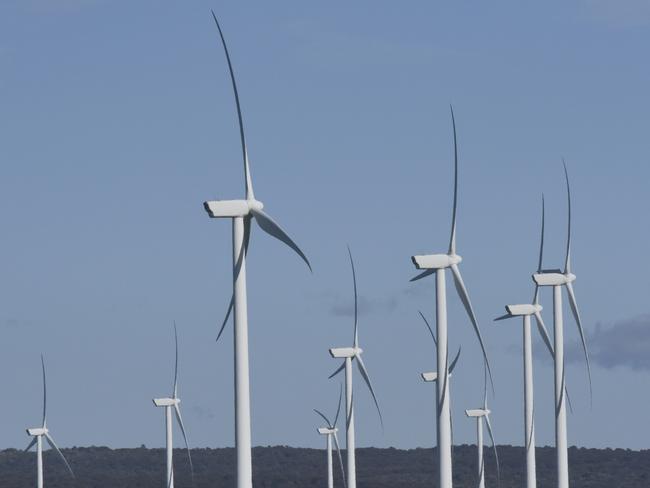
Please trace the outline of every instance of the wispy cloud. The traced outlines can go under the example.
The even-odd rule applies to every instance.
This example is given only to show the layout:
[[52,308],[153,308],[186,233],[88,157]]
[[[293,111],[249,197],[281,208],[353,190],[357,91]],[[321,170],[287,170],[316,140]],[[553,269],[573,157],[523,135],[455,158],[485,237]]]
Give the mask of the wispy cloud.
[[26,319],[12,318],[6,318],[1,320],[0,321],[0,325],[4,328],[16,329],[21,328],[31,327],[33,325],[32,321]]
[[214,419],[216,416],[214,411],[208,408],[203,407],[198,405],[193,405],[191,408],[191,413],[196,417],[203,419]]
[[[360,316],[381,313],[392,313],[396,308],[398,304],[398,299],[394,296],[383,298],[370,299],[364,296],[359,296],[358,301],[358,312]],[[354,314],[354,301],[351,299],[341,299],[338,297],[330,296],[331,302],[329,306],[329,314],[336,316],[345,316],[352,317]]]

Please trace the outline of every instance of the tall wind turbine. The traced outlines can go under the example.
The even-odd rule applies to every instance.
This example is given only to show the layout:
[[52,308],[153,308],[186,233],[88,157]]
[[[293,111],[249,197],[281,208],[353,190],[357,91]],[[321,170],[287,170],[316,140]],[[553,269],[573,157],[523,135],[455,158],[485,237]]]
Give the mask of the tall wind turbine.
[[342,394],[342,386],[340,389],[338,404],[334,422],[332,422],[320,411],[314,408],[314,410],[326,423],[325,427],[318,428],[319,434],[326,436],[328,488],[334,488],[333,463],[332,449],[334,444],[336,449],[340,467],[343,484],[346,487],[345,472],[339,446],[337,433],[338,431],[337,424],[341,408]]
[[173,429],[172,410],[173,410],[184,439],[189,459],[192,480],[194,480],[194,473],[192,459],[185,428],[183,423],[179,405],[181,401],[178,395],[178,338],[176,325],[174,322],[175,348],[175,361],[173,391],[171,397],[153,399],[153,402],[156,407],[163,407],[165,414],[166,436],[166,460],[167,488],[174,488],[173,449]]
[[245,189],[245,199],[206,201],[203,206],[211,218],[232,218],[233,264],[233,293],[226,317],[219,332],[220,336],[231,313],[234,309],[235,425],[235,436],[237,467],[237,488],[252,488],[250,404],[246,278],[246,259],[251,229],[251,220],[254,219],[263,231],[285,243],[300,256],[311,270],[309,262],[305,255],[282,229],[263,209],[263,204],[255,198],[254,194],[245,138],[241,107],[234,73],[224,36],[216,16],[212,11],[213,17],[218,30],[227,60],[237,111],[243,158]]
[[44,437],[50,447],[58,453],[72,477],[74,478],[75,476],[67,460],[56,444],[47,427],[47,393],[45,368],[43,355],[41,355],[43,386],[43,409],[42,426],[37,428],[31,428],[27,429],[27,435],[34,437],[25,450],[28,451],[35,445],[37,450],[37,488],[43,488],[44,484],[43,477],[43,439]]
[[354,423],[354,414],[352,380],[352,361],[356,361],[357,367],[373,398],[382,425],[383,427],[383,419],[375,393],[366,368],[362,358],[363,349],[359,347],[358,330],[358,304],[356,274],[352,256],[349,246],[348,249],[349,257],[352,271],[354,294],[354,326],[353,347],[333,348],[329,350],[330,354],[333,358],[343,358],[344,360],[340,367],[330,376],[330,379],[345,369],[346,415],[346,450],[347,464],[346,468],[347,480],[347,488],[356,488],[355,434]]
[[[533,378],[532,344],[531,335],[531,316],[535,317],[539,332],[550,353],[554,356],[553,349],[548,332],[541,316],[542,307],[539,302],[539,286],[536,285],[532,304],[506,305],[506,314],[496,319],[498,321],[518,317],[523,317],[523,334],[524,400],[525,434],[526,462],[526,488],[536,488],[536,469],[534,411]],[[544,220],[544,200],[542,196],[542,216],[540,246],[537,273],[542,272],[545,221]]]
[[439,468],[438,488],[452,488],[452,464],[451,453],[452,445],[449,395],[447,378],[449,373],[447,319],[445,269],[450,268],[457,291],[468,315],[479,341],[485,363],[492,383],[492,378],[486,352],[475,314],[473,310],[469,296],[458,266],[462,259],[456,252],[456,226],[458,175],[458,158],[456,128],[453,107],[451,113],[454,142],[454,199],[450,242],[447,254],[419,255],[413,256],[412,260],[416,268],[424,271],[410,281],[414,281],[423,278],[432,274],[436,274],[436,335],[438,340],[437,357],[437,371],[446,381],[437,381],[437,402],[438,406],[437,421]]
[[570,306],[579,332],[586,361],[589,380],[590,394],[592,390],[590,362],[584,333],[573,287],[576,275],[572,273],[571,264],[571,196],[569,178],[565,162],[564,168],[567,192],[568,210],[568,225],[565,264],[564,270],[544,270],[533,275],[533,279],[537,286],[553,287],[554,327],[554,343],[555,423],[558,488],[569,488],[568,461],[568,446],[567,435],[565,371],[563,323],[562,287],[566,288]]
[[478,465],[478,488],[485,488],[485,466],[483,452],[484,448],[483,435],[483,421],[485,421],[492,445],[495,457],[497,472],[497,485],[500,485],[500,470],[498,454],[489,417],[491,413],[487,406],[487,374],[485,375],[484,398],[483,408],[477,409],[466,410],[467,417],[476,419],[477,423],[477,437]]

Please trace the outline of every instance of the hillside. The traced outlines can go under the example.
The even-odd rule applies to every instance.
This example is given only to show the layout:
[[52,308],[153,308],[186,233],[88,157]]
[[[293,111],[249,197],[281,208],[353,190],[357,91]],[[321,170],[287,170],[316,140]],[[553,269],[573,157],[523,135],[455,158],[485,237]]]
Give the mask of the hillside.
[[[71,480],[59,459],[49,451],[44,454],[45,472],[45,483],[48,488],[158,488],[164,486],[164,451],[160,449],[111,449],[100,447],[63,449],[77,475],[77,481]],[[650,451],[581,449],[571,448],[570,453],[572,488],[647,488],[650,484]],[[434,478],[434,452],[430,449],[407,450],[366,448],[357,450],[358,488],[430,488],[436,486]],[[325,454],[322,450],[284,447],[259,447],[254,449],[254,486],[262,488],[325,487]],[[234,449],[193,449],[192,454],[195,467],[197,488],[233,487]],[[4,488],[32,488],[35,484],[35,454],[10,449],[0,452],[0,485]],[[523,484],[523,447],[500,446],[499,451],[502,467],[502,488],[520,488]],[[476,447],[464,445],[455,447],[454,479],[456,488],[475,488]],[[552,488],[554,479],[554,451],[549,447],[538,449],[538,488]],[[186,454],[180,449],[175,451],[177,488],[191,488]],[[493,458],[490,451],[486,450],[488,487],[496,487]],[[342,486],[337,471],[336,486]]]

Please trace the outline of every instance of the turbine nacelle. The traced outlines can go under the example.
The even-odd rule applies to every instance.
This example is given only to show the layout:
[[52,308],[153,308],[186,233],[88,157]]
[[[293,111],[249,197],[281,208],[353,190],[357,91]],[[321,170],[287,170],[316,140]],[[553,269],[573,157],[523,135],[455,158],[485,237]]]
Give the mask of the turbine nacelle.
[[478,418],[487,416],[491,413],[490,410],[486,409],[473,409],[471,410],[466,410],[465,412],[467,416],[467,417],[471,417]]
[[344,348],[333,348],[329,349],[329,352],[333,358],[353,358],[363,353],[363,349],[356,347],[346,347]]
[[169,407],[174,406],[179,404],[181,400],[178,398],[161,398],[159,399],[153,399],[153,403],[158,407]]
[[560,286],[569,284],[576,280],[576,276],[572,273],[546,272],[538,273],[533,275],[533,281],[539,286]]
[[338,429],[336,428],[326,428],[322,427],[317,429],[319,434],[324,435],[332,435],[338,432]]
[[543,307],[538,304],[521,304],[517,305],[508,305],[505,307],[508,314],[513,317],[518,316],[531,316],[542,311]]
[[261,211],[264,207],[263,203],[254,199],[248,199],[246,200],[222,200],[208,201],[204,202],[204,207],[211,218],[228,218],[243,217],[249,215],[252,210],[257,211]]
[[26,429],[27,432],[29,436],[35,437],[47,435],[50,431],[45,427],[41,427],[39,428],[32,428]]
[[430,255],[422,255],[412,256],[412,261],[417,269],[423,270],[432,269],[445,269],[450,267],[453,265],[458,264],[462,261],[462,257],[456,254],[434,254]]

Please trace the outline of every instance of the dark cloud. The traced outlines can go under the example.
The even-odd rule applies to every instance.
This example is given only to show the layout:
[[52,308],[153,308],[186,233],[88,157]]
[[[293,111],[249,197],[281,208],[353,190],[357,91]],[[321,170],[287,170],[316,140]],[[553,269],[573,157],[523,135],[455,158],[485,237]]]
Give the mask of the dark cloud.
[[[590,357],[593,363],[608,369],[619,367],[627,367],[633,370],[650,370],[650,313],[632,318],[619,321],[607,327],[599,323],[593,332],[587,334],[587,345],[590,352]],[[567,361],[581,361],[584,357],[580,343],[574,343],[567,349],[566,356]]]

